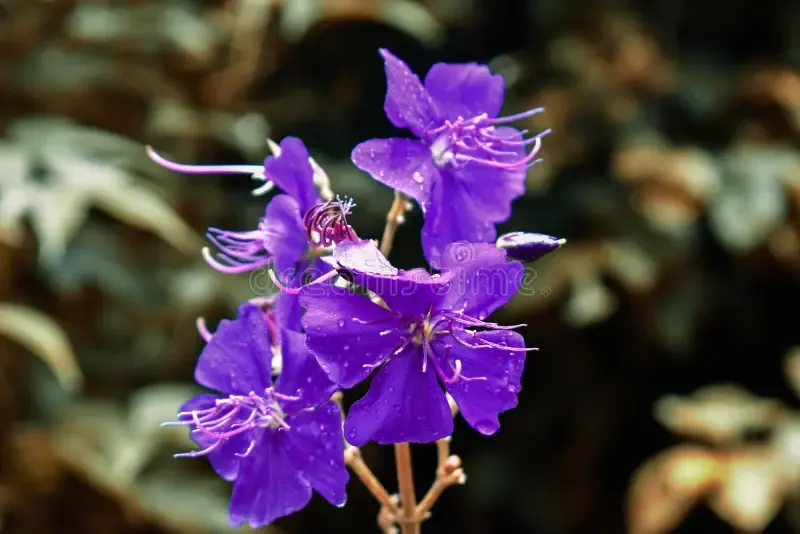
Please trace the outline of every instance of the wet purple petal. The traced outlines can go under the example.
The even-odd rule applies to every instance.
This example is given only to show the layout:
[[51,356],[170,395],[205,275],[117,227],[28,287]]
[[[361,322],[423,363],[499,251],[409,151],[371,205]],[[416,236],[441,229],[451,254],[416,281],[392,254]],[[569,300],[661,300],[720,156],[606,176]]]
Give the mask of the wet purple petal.
[[296,271],[298,262],[308,249],[305,228],[303,224],[298,201],[288,195],[278,195],[271,200],[266,210],[266,229],[264,239],[266,249],[272,254],[275,270],[279,280],[287,280],[292,278]]
[[440,258],[442,271],[452,278],[452,282],[447,291],[441,294],[436,306],[436,310],[450,310],[463,313],[478,319],[482,320],[508,301],[516,293],[523,281],[524,267],[517,261],[507,261],[505,251],[489,243],[456,242],[447,246]]
[[235,480],[229,508],[229,519],[232,526],[239,526],[247,522],[254,529],[271,523],[277,519],[302,509],[310,500],[312,493],[311,487],[293,465],[284,448],[284,444],[275,431],[263,431],[258,446],[258,453],[249,455],[241,460],[239,477]]
[[452,120],[462,117],[470,117],[486,113],[491,119],[497,116],[503,104],[505,83],[503,77],[499,75],[492,75],[488,67],[477,63],[457,64],[438,63],[434,65],[426,75],[424,84],[425,88],[435,101],[437,109],[441,110],[445,118]]
[[347,289],[327,284],[304,286],[300,294],[300,303],[307,310],[301,321],[307,335],[307,346],[317,359],[332,381],[345,388],[350,388],[364,380],[378,364],[390,356],[394,350],[401,347],[407,335],[407,327],[393,313],[370,301],[366,296],[354,293]]
[[381,48],[380,53],[384,59],[387,82],[387,92],[384,107],[385,112],[390,121],[398,128],[409,128],[416,136],[421,137],[426,127],[437,119],[438,115],[434,104],[430,96],[423,86],[419,79],[402,60],[393,55],[387,50]]
[[352,151],[351,158],[356,167],[368,173],[376,180],[416,200],[423,212],[427,211],[431,188],[439,177],[439,172],[432,159],[430,148],[420,141],[405,139],[373,139],[360,144]]
[[318,196],[313,181],[313,169],[309,161],[309,153],[301,140],[293,137],[285,137],[280,144],[281,151],[279,156],[270,156],[265,159],[264,167],[268,179],[273,181],[284,192],[297,200],[302,215],[318,201]]
[[418,345],[412,345],[407,350],[389,360],[376,375],[367,394],[355,403],[348,413],[344,429],[347,441],[355,446],[361,446],[372,440],[382,444],[388,444],[401,442],[426,443],[435,441],[451,434],[453,430],[453,418],[433,366],[429,364],[423,373],[422,351]]
[[332,504],[338,506],[343,506],[346,501],[346,487],[349,477],[344,461],[344,446],[342,432],[341,410],[334,402],[328,402],[312,410],[305,410],[287,419],[291,427],[290,431],[281,434],[287,456],[293,465],[316,491]]
[[447,245],[457,241],[484,242],[494,242],[496,235],[495,224],[486,220],[484,214],[476,204],[474,191],[449,174],[443,174],[442,179],[434,186],[429,210],[426,216],[422,231],[422,244],[426,259],[433,268],[440,268],[440,257]]
[[[445,387],[456,402],[463,417],[474,428],[484,435],[494,434],[500,427],[498,414],[517,406],[518,394],[521,389],[521,379],[526,353],[522,351],[510,351],[491,348],[470,349],[446,337],[435,343],[434,350],[441,361],[444,351],[443,347],[445,343],[452,345],[450,356],[451,363],[460,360],[462,365],[462,375],[468,379],[460,379]],[[509,331],[488,331],[475,334],[476,337],[492,343],[517,348],[524,348],[524,340],[518,333]],[[472,337],[466,332],[455,334],[466,341]],[[468,380],[477,377],[485,377],[487,380]],[[449,365],[442,361],[441,365]]]
[[252,391],[262,391],[271,386],[271,345],[269,333],[262,311],[254,304],[247,303],[240,305],[237,319],[233,321],[223,319],[209,342],[200,354],[195,371],[195,379],[199,384],[222,393],[245,395]]
[[330,381],[318,362],[310,353],[306,345],[306,336],[301,333],[284,329],[281,333],[282,371],[276,382],[276,391],[284,395],[301,397],[296,401],[285,400],[282,404],[285,412],[290,413],[294,412],[301,408],[314,406],[327,401],[336,389],[336,385]]

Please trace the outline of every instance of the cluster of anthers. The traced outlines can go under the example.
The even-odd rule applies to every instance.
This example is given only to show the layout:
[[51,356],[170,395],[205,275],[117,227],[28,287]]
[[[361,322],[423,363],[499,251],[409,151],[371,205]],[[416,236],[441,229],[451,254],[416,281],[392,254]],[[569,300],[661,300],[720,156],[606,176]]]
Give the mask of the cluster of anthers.
[[358,237],[353,229],[347,222],[347,216],[356,205],[351,198],[342,199],[337,195],[336,200],[330,200],[316,205],[306,212],[302,221],[306,227],[308,242],[315,246],[327,248],[344,241],[356,241]]

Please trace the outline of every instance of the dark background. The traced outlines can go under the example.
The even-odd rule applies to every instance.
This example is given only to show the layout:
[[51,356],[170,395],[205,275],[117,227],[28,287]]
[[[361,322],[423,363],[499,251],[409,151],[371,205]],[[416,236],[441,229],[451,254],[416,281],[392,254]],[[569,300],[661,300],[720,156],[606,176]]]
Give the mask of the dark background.
[[[765,529],[746,529],[704,505],[727,484],[726,465],[741,452],[771,450],[776,429],[793,417],[799,402],[783,371],[784,359],[800,337],[797,311],[800,262],[800,6],[787,0],[600,2],[537,0],[364,0],[270,1],[154,1],[0,0],[0,302],[5,318],[22,314],[11,302],[48,315],[72,346],[36,348],[35,340],[58,338],[38,323],[0,329],[0,532],[19,534],[84,533],[224,532],[227,488],[201,460],[171,460],[187,444],[157,427],[186,396],[200,344],[193,320],[202,314],[212,326],[253,293],[246,277],[219,277],[203,266],[199,252],[205,227],[247,229],[262,215],[266,199],[252,197],[249,177],[187,177],[163,172],[145,158],[144,143],[180,162],[258,164],[266,154],[265,137],[300,136],[330,176],[334,192],[355,196],[358,206],[351,221],[361,236],[379,237],[392,192],[348,165],[351,147],[370,137],[398,135],[381,112],[386,82],[377,48],[386,46],[422,75],[435,61],[488,63],[508,80],[507,114],[542,105],[547,111],[525,127],[554,130],[541,148],[545,162],[530,171],[528,190],[501,231],[537,231],[567,238],[567,245],[535,265],[534,295],[517,298],[497,314],[500,322],[525,322],[524,336],[541,350],[528,357],[519,408],[502,416],[500,433],[487,439],[458,421],[452,448],[463,460],[469,483],[446,491],[422,531],[470,533],[651,533],[671,531],[701,533],[798,531],[794,480],[780,485],[781,510]],[[780,422],[751,421],[737,426],[734,439],[711,439],[705,431],[679,431],[683,422],[662,426],[653,415],[658,398],[727,382],[783,403]],[[635,499],[632,517],[685,500],[652,530],[625,519],[631,476],[650,457],[686,441],[701,447],[720,471],[703,490],[681,492],[665,480],[660,494]],[[309,508],[264,530],[284,533],[374,532],[378,506],[354,477],[345,509],[335,509],[316,497]],[[391,260],[401,268],[421,266],[418,209],[399,230]],[[152,203],[134,204],[126,189],[154,191],[192,230],[162,226]],[[369,445],[363,455],[391,491],[396,490],[392,450]],[[436,453],[433,445],[413,447],[418,496],[432,482]],[[733,417],[738,405],[730,400],[703,428]],[[127,185],[103,182],[103,169],[115,169]],[[83,376],[82,388],[69,376],[76,366]],[[777,473],[795,466],[778,456]]]

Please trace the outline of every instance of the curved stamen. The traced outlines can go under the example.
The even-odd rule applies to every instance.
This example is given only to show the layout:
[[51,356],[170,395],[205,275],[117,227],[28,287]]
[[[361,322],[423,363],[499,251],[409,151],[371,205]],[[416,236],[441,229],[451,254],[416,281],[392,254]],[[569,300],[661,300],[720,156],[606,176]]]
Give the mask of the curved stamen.
[[[170,170],[186,174],[248,174],[257,179],[265,180],[264,165],[192,165],[182,164],[168,160],[156,152],[149,144],[145,149],[150,159],[159,165]],[[273,187],[272,182],[266,180],[264,184],[254,191],[262,191],[267,192]]]
[[[550,133],[549,129],[535,136],[526,139],[527,130],[511,133],[507,136],[498,134],[495,127],[533,116],[542,112],[544,108],[537,108],[506,117],[490,118],[485,113],[471,118],[458,117],[455,121],[445,120],[441,126],[428,128],[423,136],[430,146],[434,160],[438,166],[451,165],[456,168],[462,168],[468,164],[477,164],[504,170],[512,170],[528,168],[539,162],[534,160],[541,146],[541,138]],[[521,157],[520,150],[534,144],[529,152]]]
[[[194,457],[206,455],[215,450],[227,440],[245,433],[250,433],[249,445],[245,451],[235,455],[242,457],[248,456],[254,447],[257,437],[256,429],[289,430],[289,426],[284,419],[284,415],[278,400],[299,400],[299,397],[280,394],[268,387],[261,395],[253,392],[246,396],[234,395],[216,400],[213,408],[178,413],[178,421],[163,423],[162,426],[189,426],[193,432],[198,432],[214,442],[202,450],[176,454],[175,457]],[[239,415],[242,411],[248,414],[245,418]]]
[[340,242],[358,240],[355,232],[347,222],[347,218],[355,204],[352,199],[342,200],[337,196],[335,201],[331,200],[316,205],[309,209],[303,217],[303,221],[306,227],[308,241],[316,247],[329,247]]
[[238,262],[232,258],[223,254],[218,254],[218,257],[228,263],[228,265],[222,263],[213,257],[208,247],[204,247],[201,252],[204,259],[210,266],[219,271],[228,274],[241,274],[268,265],[273,259],[268,256],[256,261],[245,263]]
[[268,273],[272,281],[281,292],[292,295],[297,295],[305,287],[325,282],[325,281],[329,280],[339,274],[335,269],[327,273],[304,285],[294,288],[292,288],[285,286],[280,282],[272,269],[269,269]]
[[205,342],[209,342],[213,336],[208,329],[204,318],[199,316],[196,320],[196,327],[200,336],[202,337]]

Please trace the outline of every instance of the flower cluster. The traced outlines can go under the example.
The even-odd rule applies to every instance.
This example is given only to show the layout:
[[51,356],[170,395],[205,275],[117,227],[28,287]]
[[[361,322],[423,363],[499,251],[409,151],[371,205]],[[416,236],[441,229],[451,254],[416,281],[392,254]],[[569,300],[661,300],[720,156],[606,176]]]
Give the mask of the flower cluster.
[[[193,166],[170,162],[149,149],[150,158],[166,168],[189,174],[241,173],[264,182],[253,194],[261,195],[278,188],[254,229],[239,231],[209,228],[208,239],[217,250],[203,249],[204,259],[216,270],[233,275],[267,267],[280,292],[276,297],[242,303],[235,320],[223,320],[213,334],[199,322],[206,345],[198,359],[194,379],[215,392],[190,399],[170,424],[187,426],[200,449],[179,456],[206,456],[219,476],[233,483],[229,521],[258,527],[305,507],[314,490],[337,507],[345,504],[345,447],[358,447],[372,440],[382,444],[433,442],[453,434],[452,401],[467,423],[481,434],[492,435],[500,429],[499,414],[517,406],[526,354],[530,351],[515,326],[504,326],[486,319],[513,296],[523,280],[523,261],[532,261],[562,245],[564,241],[546,235],[517,232],[497,238],[495,225],[509,219],[512,201],[523,193],[526,172],[534,163],[546,131],[533,136],[508,124],[543,111],[536,109],[508,117],[498,117],[504,96],[504,79],[478,64],[436,64],[421,82],[400,59],[382,49],[387,78],[386,115],[395,126],[408,129],[416,139],[375,139],[359,144],[352,153],[352,163],[401,195],[415,200],[423,211],[422,247],[431,269],[397,270],[372,240],[360,239],[346,219],[356,204],[331,194],[328,179],[299,139],[285,137],[261,166]],[[373,376],[368,392],[345,414],[331,396]]]

